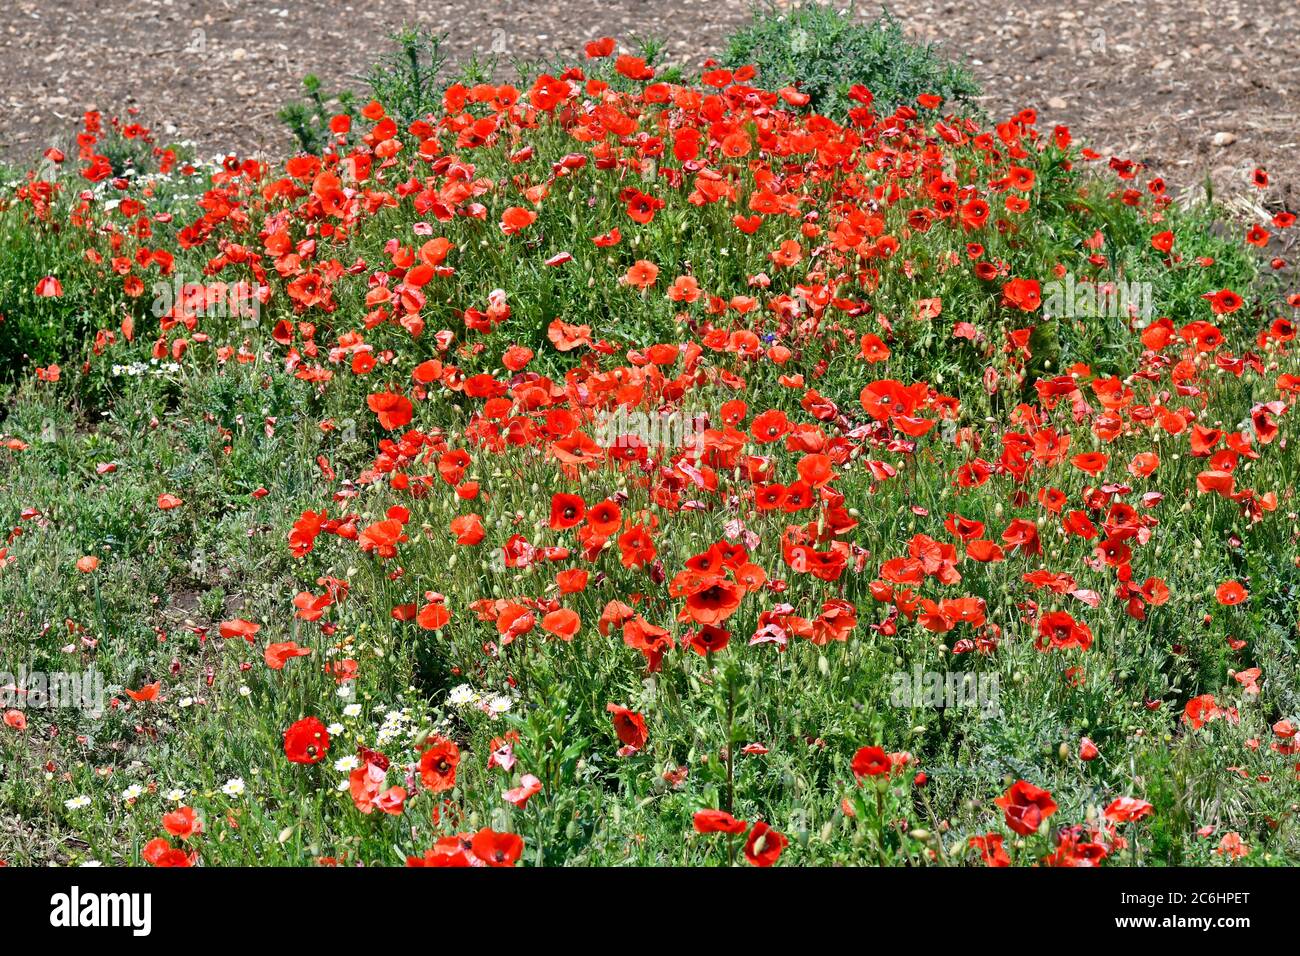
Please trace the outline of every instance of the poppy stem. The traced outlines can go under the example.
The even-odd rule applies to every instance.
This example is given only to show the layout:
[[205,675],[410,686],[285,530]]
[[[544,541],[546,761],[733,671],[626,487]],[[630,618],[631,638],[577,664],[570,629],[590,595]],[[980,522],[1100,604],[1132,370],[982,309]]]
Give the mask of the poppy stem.
[[876,802],[879,839],[879,853],[882,867],[889,867],[890,861],[886,852],[885,837],[884,784],[876,783]]
[[[725,739],[726,811],[730,814],[734,814],[734,760],[733,729],[735,705],[735,690],[734,671],[725,665],[723,675],[727,685],[727,694],[725,724]],[[735,866],[735,849],[733,836],[728,834],[728,857],[730,866]]]
[[726,752],[727,804],[727,813],[734,813],[734,777],[733,728],[735,697],[735,686],[728,672],[728,691],[726,717]]

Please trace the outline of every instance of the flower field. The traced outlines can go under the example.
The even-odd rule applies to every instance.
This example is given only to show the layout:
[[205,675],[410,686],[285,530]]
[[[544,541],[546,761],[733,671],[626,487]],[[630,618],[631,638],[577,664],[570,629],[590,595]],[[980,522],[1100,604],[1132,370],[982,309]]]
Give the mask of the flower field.
[[475,77],[300,115],[304,151],[284,158],[202,161],[128,117],[88,112],[74,144],[53,148],[0,191],[0,509],[7,539],[0,543],[0,858],[10,864],[373,866],[1003,866],[1268,865],[1300,862],[1296,399],[1300,392],[1287,210],[1244,223],[1207,200],[1179,201],[1138,162],[1092,152],[1078,131],[968,109],[962,90],[910,90],[889,99],[851,83],[833,109],[743,63],[682,75],[603,37],[575,64],[549,66],[511,84]]

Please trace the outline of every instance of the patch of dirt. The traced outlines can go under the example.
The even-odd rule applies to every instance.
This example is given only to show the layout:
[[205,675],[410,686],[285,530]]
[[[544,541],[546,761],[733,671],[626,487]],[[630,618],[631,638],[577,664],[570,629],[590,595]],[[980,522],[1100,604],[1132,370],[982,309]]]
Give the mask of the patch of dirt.
[[[446,30],[452,62],[501,51],[504,61],[554,56],[577,62],[584,42],[599,36],[653,35],[666,41],[665,61],[696,66],[748,17],[749,0],[448,0],[434,5],[410,0],[278,0],[122,0],[109,6],[87,0],[10,0],[0,35],[0,159],[28,163],[49,143],[69,141],[85,108],[121,114],[131,106],[166,139],[195,139],[202,154],[280,152],[292,145],[274,113],[300,92],[300,77],[315,72],[328,90],[361,86],[353,77],[371,63],[389,33],[406,23]],[[888,4],[915,37],[936,41],[951,55],[968,62],[987,92],[982,104],[997,118],[1032,105],[1046,124],[1064,123],[1097,150],[1140,160],[1175,186],[1192,187],[1210,177],[1219,193],[1242,193],[1256,165],[1271,172],[1271,198],[1300,207],[1300,21],[1294,3],[1273,0],[989,0],[893,0]]]
[[1210,177],[1217,193],[1237,194],[1248,188],[1255,167],[1267,169],[1272,181],[1271,196],[1294,208],[1300,203],[1300,7],[1286,0],[1100,0],[1089,3],[1006,0],[959,3],[954,0],[896,0],[891,6],[914,35],[941,43],[949,52],[967,59],[986,91],[984,106],[998,115],[1028,104],[1039,111],[1042,124],[1062,123],[1099,152],[1141,161],[1174,184],[1190,188]]

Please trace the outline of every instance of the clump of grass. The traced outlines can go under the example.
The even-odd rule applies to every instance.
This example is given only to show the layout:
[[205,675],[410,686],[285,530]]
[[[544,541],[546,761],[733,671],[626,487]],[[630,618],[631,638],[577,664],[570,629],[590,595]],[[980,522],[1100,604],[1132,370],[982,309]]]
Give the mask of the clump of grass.
[[[387,113],[403,128],[435,111],[438,107],[443,85],[440,78],[447,59],[442,47],[445,37],[427,29],[407,27],[389,36],[390,47],[361,78],[367,84],[372,98],[383,105]],[[304,99],[286,104],[277,115],[293,134],[300,151],[319,156],[338,138],[330,127],[331,118],[338,116],[356,118],[358,96],[349,89],[327,94],[319,77],[310,74],[303,79]],[[471,63],[471,70],[485,80],[490,71]]]
[[944,58],[932,45],[914,42],[905,35],[901,22],[884,8],[875,20],[863,21],[852,3],[844,10],[814,2],[802,6],[755,8],[753,21],[730,37],[723,60],[725,66],[755,65],[766,88],[794,85],[810,96],[809,109],[841,119],[854,104],[847,95],[852,86],[860,83],[873,93],[875,110],[883,116],[903,104],[912,104],[921,93],[941,96],[951,104],[970,106],[980,91],[969,70]]
[[403,128],[439,109],[441,92],[440,79],[447,58],[442,46],[447,36],[428,29],[407,27],[390,36],[390,49],[371,67],[365,78],[373,97],[384,106],[389,115]]
[[354,115],[354,94],[345,90],[331,95],[324,92],[321,80],[312,73],[302,79],[305,96],[303,100],[287,104],[278,112],[278,118],[290,129],[301,151],[319,156],[333,140],[334,136],[329,127],[331,117],[337,115]]

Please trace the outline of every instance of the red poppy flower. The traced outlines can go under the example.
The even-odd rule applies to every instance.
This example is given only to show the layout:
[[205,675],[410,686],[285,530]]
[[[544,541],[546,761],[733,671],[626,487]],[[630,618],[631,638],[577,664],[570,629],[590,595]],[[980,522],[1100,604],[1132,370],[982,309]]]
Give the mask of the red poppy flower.
[[617,531],[621,522],[621,510],[617,504],[607,499],[599,503],[587,511],[586,520],[587,524],[594,532],[602,537],[608,537]]
[[1228,581],[1220,584],[1216,590],[1216,599],[1221,605],[1231,606],[1243,603],[1249,596],[1247,591],[1238,581]]
[[1011,861],[1004,847],[1004,837],[1000,834],[989,833],[982,836],[973,836],[969,838],[968,845],[972,848],[979,850],[982,859],[986,866],[993,867],[1010,867]]
[[514,236],[535,221],[537,217],[535,213],[527,209],[516,206],[511,206],[504,211],[500,224],[501,231],[508,236]]
[[260,629],[260,625],[256,623],[242,619],[234,619],[220,622],[219,635],[223,638],[243,638],[251,644]]
[[556,584],[561,594],[573,594],[583,592],[586,588],[590,576],[588,571],[581,569],[569,569],[556,574]]
[[379,424],[387,430],[394,430],[408,425],[413,418],[413,404],[404,396],[388,392],[370,394],[367,399],[367,406],[378,415]]
[[39,297],[59,297],[63,295],[63,289],[60,281],[57,277],[47,275],[39,280],[35,287],[35,295]]
[[497,832],[489,828],[483,828],[474,835],[471,842],[471,850],[476,858],[491,867],[513,867],[521,857],[524,849],[524,840],[515,833]]
[[372,552],[382,558],[394,558],[397,553],[396,545],[408,540],[401,521],[396,519],[387,519],[371,525],[361,531],[358,539],[363,552]]
[[867,333],[862,338],[860,342],[860,352],[868,363],[873,364],[887,360],[890,356],[891,352],[889,348],[881,338],[875,334]]
[[565,641],[571,641],[581,627],[581,617],[571,609],[561,608],[544,615],[541,628]]
[[129,698],[138,702],[150,702],[157,698],[161,686],[160,682],[156,681],[142,686],[139,690],[126,689],[125,692]]
[[1099,475],[1105,468],[1109,460],[1109,456],[1100,452],[1089,452],[1082,454],[1076,455],[1071,458],[1071,463],[1077,468],[1093,476]]
[[644,716],[619,705],[608,703],[607,712],[611,714],[616,734],[624,746],[619,752],[623,757],[636,752],[644,747],[648,740],[647,726]]
[[1105,808],[1104,814],[1107,819],[1115,823],[1136,821],[1150,815],[1154,812],[1153,806],[1146,801],[1131,797],[1119,797]]
[[1003,285],[1003,295],[1006,303],[1024,311],[1036,311],[1041,304],[1041,287],[1039,281],[1032,279],[1015,278]]
[[1230,314],[1240,309],[1243,304],[1242,298],[1236,293],[1226,288],[1209,296],[1213,313],[1220,315]]
[[423,753],[419,762],[419,769],[421,781],[427,789],[435,793],[452,789],[456,782],[456,769],[460,760],[460,750],[453,741],[440,737],[433,737],[429,742],[429,746]]
[[162,818],[162,826],[172,835],[181,839],[187,839],[191,836],[202,831],[203,827],[193,808],[186,806],[182,806],[171,812],[164,814]]
[[646,260],[637,260],[627,271],[624,277],[624,281],[631,286],[644,290],[655,284],[659,271],[658,266]]
[[276,670],[282,670],[288,661],[293,658],[310,655],[312,652],[311,648],[299,646],[295,641],[269,644],[264,651],[264,661],[269,669]]
[[330,744],[330,736],[324,724],[316,717],[308,717],[299,720],[289,727],[284,736],[284,752],[290,763],[313,764],[322,761],[328,752]]
[[719,809],[706,809],[695,812],[693,819],[694,830],[702,834],[716,833],[718,832],[736,835],[744,832],[748,825],[744,820],[738,820],[729,813]]
[[1007,826],[1017,833],[1023,835],[1028,835],[1037,831],[1041,823],[1055,813],[1058,808],[1050,793],[1023,780],[1017,780],[1005,794],[994,801],[995,805],[1003,809]]
[[759,821],[753,825],[745,845],[744,854],[748,862],[758,867],[768,867],[775,864],[789,841],[783,834],[771,828],[765,822]]
[[835,476],[830,457],[824,454],[813,454],[805,456],[799,460],[796,469],[801,479],[813,488],[818,488],[830,482]]
[[725,621],[738,610],[743,592],[735,583],[719,577],[688,593],[685,607],[682,612],[681,619],[694,621],[699,624],[710,625],[720,624]]
[[785,436],[790,430],[790,423],[785,413],[779,410],[774,409],[763,412],[751,422],[750,431],[757,442],[764,444],[774,442]]
[[886,421],[895,415],[909,416],[917,407],[919,402],[925,398],[928,388],[923,382],[913,386],[904,386],[896,380],[887,379],[871,383],[864,387],[860,395],[861,404],[871,417],[878,421]]
[[171,847],[167,840],[160,837],[149,841],[142,850],[142,858],[148,863],[156,867],[171,867],[180,868],[192,866],[197,858],[197,854],[188,854],[181,850]]
[[582,522],[586,514],[586,506],[582,497],[578,495],[565,493],[557,493],[552,495],[549,526],[555,530],[565,530],[576,526]]
[[888,754],[880,746],[864,746],[855,753],[852,762],[851,767],[856,777],[860,779],[864,777],[886,775],[891,772],[893,765]]
[[731,636],[730,632],[724,628],[713,624],[706,624],[688,637],[689,646],[692,651],[702,656],[721,652],[728,646]]
[[1087,625],[1077,621],[1066,611],[1057,611],[1043,615],[1038,624],[1038,638],[1035,645],[1041,650],[1045,650],[1049,647],[1059,649],[1077,648],[1085,651],[1089,649],[1093,640],[1092,632]]
[[452,534],[458,544],[469,546],[475,545],[481,542],[485,536],[485,533],[481,517],[475,513],[470,515],[459,516],[451,521],[450,528]]
[[502,798],[508,802],[520,808],[524,807],[532,797],[541,792],[542,786],[540,779],[532,774],[524,774],[521,779],[520,786],[502,792]]
[[418,625],[425,630],[439,631],[446,627],[451,617],[450,612],[442,602],[436,600],[423,606],[418,612],[415,619]]
[[1215,698],[1212,694],[1206,693],[1194,697],[1186,702],[1181,720],[1195,730],[1199,729],[1212,720],[1221,717],[1222,712],[1218,706]]

